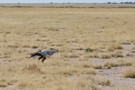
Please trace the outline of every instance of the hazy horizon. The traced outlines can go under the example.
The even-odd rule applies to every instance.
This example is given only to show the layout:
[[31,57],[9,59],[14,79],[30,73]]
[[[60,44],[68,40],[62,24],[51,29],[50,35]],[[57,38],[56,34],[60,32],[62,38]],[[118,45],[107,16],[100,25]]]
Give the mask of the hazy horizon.
[[0,0],[0,3],[51,3],[49,2],[58,3],[69,3],[67,2],[72,3],[101,3],[114,2],[118,2],[116,3],[123,2],[135,2],[135,0],[101,0],[103,1],[99,0]]

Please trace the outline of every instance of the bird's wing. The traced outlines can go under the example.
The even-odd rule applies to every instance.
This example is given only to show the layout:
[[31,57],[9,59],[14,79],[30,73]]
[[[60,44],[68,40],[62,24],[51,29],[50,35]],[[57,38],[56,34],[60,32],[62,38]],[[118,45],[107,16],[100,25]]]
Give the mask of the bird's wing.
[[42,51],[40,50],[38,51],[30,54],[33,55],[38,54]]

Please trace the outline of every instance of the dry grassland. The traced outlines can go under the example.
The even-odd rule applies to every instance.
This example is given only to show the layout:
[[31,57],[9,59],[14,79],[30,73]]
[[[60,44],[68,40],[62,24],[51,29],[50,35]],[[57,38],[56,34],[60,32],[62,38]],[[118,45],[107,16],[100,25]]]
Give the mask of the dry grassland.
[[[120,46],[125,43],[126,45],[135,43],[135,9],[97,9],[79,8],[81,9],[73,8],[61,9],[55,8],[48,8],[50,9],[42,8],[0,8],[0,78],[0,90],[12,90],[10,89],[19,90],[98,90],[102,89],[101,86],[109,86],[112,84],[111,81],[105,78],[95,78],[94,76],[97,74],[96,69],[100,68],[101,69],[105,67],[101,65],[97,66],[90,62],[89,58],[98,58],[102,59],[117,58],[121,58],[125,56],[120,51],[124,49]],[[54,48],[59,50],[59,54],[58,52],[44,62],[44,65],[40,62],[38,65],[38,60],[33,58],[29,59],[25,58],[27,56],[38,49],[48,49],[50,48]],[[107,66],[111,66],[115,65],[118,66],[122,66],[121,62],[118,63],[113,61],[113,65],[111,63],[103,63]],[[134,60],[131,65],[128,61],[123,64],[126,66],[135,67]],[[123,74],[127,77],[131,75]],[[135,76],[133,69],[133,73],[131,73]]]

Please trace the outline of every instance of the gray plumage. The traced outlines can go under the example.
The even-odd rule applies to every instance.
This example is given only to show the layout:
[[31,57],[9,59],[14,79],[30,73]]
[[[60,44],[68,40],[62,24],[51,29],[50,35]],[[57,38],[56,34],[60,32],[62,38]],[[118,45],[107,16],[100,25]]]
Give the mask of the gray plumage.
[[34,53],[33,52],[29,58],[37,56],[39,56],[39,59],[38,57],[39,61],[41,58],[43,63],[44,61],[47,57],[53,56],[52,55],[56,52],[58,52],[58,50],[52,48],[49,50],[40,50]]

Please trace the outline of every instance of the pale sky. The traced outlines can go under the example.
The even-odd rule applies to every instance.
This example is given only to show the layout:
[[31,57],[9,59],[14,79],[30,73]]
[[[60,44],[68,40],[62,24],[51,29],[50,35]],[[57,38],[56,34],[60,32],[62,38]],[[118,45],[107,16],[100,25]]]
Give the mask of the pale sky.
[[135,2],[135,0],[0,0],[0,3],[19,3],[17,2],[24,3],[51,3],[49,2],[58,3],[68,3],[66,2],[75,3],[102,3],[106,2],[104,3],[109,2]]

